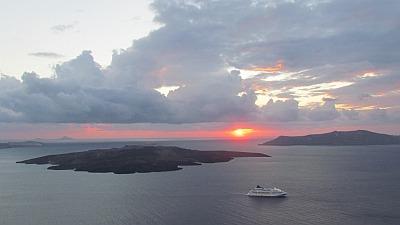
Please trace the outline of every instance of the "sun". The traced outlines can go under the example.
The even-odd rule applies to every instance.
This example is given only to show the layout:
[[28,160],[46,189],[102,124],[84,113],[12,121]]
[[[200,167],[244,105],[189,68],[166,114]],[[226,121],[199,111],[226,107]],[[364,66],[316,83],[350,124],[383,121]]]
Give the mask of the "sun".
[[238,128],[240,129],[236,129],[232,131],[231,130],[231,134],[235,137],[242,138],[240,137],[245,137],[249,135],[254,132],[254,130],[249,128]]

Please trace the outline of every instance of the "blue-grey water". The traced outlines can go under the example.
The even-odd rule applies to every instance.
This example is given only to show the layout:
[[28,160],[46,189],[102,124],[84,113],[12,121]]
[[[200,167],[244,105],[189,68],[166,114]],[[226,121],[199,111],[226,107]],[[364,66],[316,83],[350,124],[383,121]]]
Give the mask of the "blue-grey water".
[[[295,225],[332,224],[361,225],[400,224],[400,146],[320,147],[280,147],[258,146],[256,141],[172,141],[157,143],[193,148],[203,150],[232,150],[261,152],[271,155],[271,158],[240,158],[227,163],[209,164],[185,167],[181,171],[125,175],[103,174],[95,174],[83,172],[46,170],[46,166],[15,164],[16,161],[44,155],[100,148],[119,147],[126,143],[51,144],[41,147],[5,149],[0,150],[0,225],[113,225],[144,224],[188,225],[223,224],[232,225],[254,224]],[[251,188],[258,184],[280,187],[289,193],[288,198],[270,199],[249,198],[244,194]]]

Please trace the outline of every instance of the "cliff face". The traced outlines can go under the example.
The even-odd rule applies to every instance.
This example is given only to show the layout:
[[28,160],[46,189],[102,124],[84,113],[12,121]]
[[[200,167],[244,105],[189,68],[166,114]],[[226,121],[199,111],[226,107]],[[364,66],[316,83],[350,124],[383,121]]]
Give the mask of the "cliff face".
[[103,173],[110,172],[118,174],[126,174],[138,172],[142,173],[179,170],[181,165],[199,165],[203,163],[227,162],[237,157],[270,157],[261,153],[237,152],[229,151],[200,151],[168,146],[147,146],[135,145],[133,146],[126,146],[122,148],[109,149],[105,150],[92,150],[88,151],[54,155],[49,155],[37,158],[22,161],[16,163],[35,164],[49,164],[54,165],[47,168],[54,170],[67,170],[84,171],[96,173]]
[[296,145],[331,145],[335,146],[356,145],[389,145],[400,144],[400,136],[398,136],[383,134],[362,130],[355,131],[336,131],[328,133],[320,134],[315,134],[303,136],[280,136],[277,138],[267,142],[266,142],[261,145],[287,146]]

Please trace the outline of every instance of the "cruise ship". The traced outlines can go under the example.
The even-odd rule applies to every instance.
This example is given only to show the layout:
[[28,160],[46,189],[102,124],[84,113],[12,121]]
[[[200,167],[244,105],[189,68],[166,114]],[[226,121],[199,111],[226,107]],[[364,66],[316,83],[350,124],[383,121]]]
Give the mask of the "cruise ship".
[[247,196],[254,197],[284,197],[288,194],[286,192],[282,190],[275,187],[271,188],[265,188],[258,185],[255,188],[250,190],[247,194]]

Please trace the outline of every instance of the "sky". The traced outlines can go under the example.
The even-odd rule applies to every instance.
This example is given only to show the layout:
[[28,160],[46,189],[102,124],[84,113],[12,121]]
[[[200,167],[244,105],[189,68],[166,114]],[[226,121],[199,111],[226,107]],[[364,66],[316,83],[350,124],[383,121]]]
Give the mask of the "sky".
[[21,0],[0,0],[1,27],[0,44],[0,139],[55,138],[65,136],[88,139],[97,138],[260,138],[281,135],[296,135],[337,130],[365,129],[400,135],[400,1],[394,0],[326,0],[322,1],[310,0],[207,0],[134,0],[74,0],[70,1],[52,0],[35,1]]
[[2,16],[0,23],[3,32],[0,38],[1,47],[0,58],[0,73],[17,77],[21,77],[24,72],[36,71],[42,77],[51,77],[54,73],[53,69],[56,65],[74,58],[84,50],[90,50],[98,63],[105,67],[110,64],[113,51],[127,48],[132,45],[133,40],[146,36],[151,31],[159,27],[153,20],[154,14],[149,7],[150,1],[144,0],[131,1],[127,0],[72,0],[68,1],[58,0],[44,0],[40,1],[22,0],[0,0],[0,12]]

